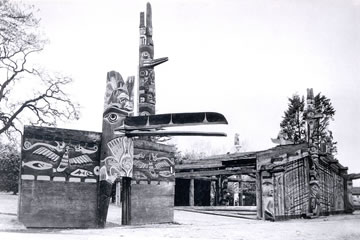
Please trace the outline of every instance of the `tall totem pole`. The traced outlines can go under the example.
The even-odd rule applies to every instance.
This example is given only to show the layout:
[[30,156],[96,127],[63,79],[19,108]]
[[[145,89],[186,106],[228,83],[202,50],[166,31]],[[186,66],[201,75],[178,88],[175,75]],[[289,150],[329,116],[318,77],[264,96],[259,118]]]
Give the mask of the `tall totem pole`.
[[103,118],[103,125],[99,176],[100,180],[98,206],[98,220],[100,228],[105,226],[112,186],[116,179],[121,178],[122,186],[122,225],[129,225],[172,222],[173,218],[175,176],[174,167],[175,148],[152,141],[150,136],[179,136],[183,135],[192,136],[227,136],[223,133],[207,133],[176,131],[168,131],[164,128],[179,126],[217,124],[227,124],[225,117],[217,113],[189,113],[155,114],[155,82],[154,67],[168,60],[168,58],[154,59],[154,48],[152,38],[152,18],[151,5],[147,2],[146,17],[146,24],[144,20],[144,12],[140,13],[139,77],[139,116],[134,116],[133,92],[134,82],[134,77],[129,77],[125,83],[119,72],[112,71],[107,74],[107,80]]
[[307,89],[307,108],[305,114],[307,125],[307,140],[309,147],[310,156],[309,163],[309,175],[310,195],[309,212],[311,216],[318,216],[320,213],[320,197],[319,174],[319,128],[320,119],[323,117],[322,114],[317,112],[315,106],[315,102],[314,98],[313,89]]
[[154,68],[155,66],[167,61],[168,59],[167,57],[156,59],[154,59],[154,47],[152,37],[153,30],[152,27],[152,14],[151,7],[150,3],[147,3],[146,16],[146,26],[144,19],[144,12],[140,12],[140,32],[139,55],[139,96],[139,115],[151,115],[155,114],[155,105],[156,101],[155,88],[155,75]]

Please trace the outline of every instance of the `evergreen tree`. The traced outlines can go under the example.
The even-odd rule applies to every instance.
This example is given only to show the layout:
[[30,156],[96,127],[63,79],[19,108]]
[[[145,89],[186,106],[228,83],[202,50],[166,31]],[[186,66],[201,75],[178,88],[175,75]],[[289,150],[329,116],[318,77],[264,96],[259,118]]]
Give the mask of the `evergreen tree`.
[[[304,111],[305,109],[305,104],[304,97],[300,97],[298,94],[294,94],[289,100],[288,109],[284,113],[283,119],[280,124],[282,134],[285,135],[286,139],[291,141],[295,144],[302,143],[306,141],[306,127]],[[332,133],[329,128],[330,120],[334,120],[333,118],[336,112],[332,104],[330,99],[320,93],[314,97],[314,105],[316,113],[322,115],[319,121],[319,125],[317,131],[319,135],[319,139],[322,144],[327,146],[327,151],[333,154],[337,152],[336,143],[338,142],[334,142]]]
[[326,138],[324,137],[329,136],[329,132],[328,127],[331,119],[332,121],[335,114],[335,110],[332,105],[330,99],[329,99],[325,96],[320,93],[314,97],[315,103],[315,108],[316,112],[322,114],[323,116],[320,120],[319,128],[318,130],[321,138]]
[[304,97],[300,98],[301,97],[297,94],[293,94],[292,98],[287,99],[289,100],[288,108],[284,113],[283,119],[280,124],[282,134],[283,133],[284,134],[286,139],[294,142],[294,144],[301,143],[305,141],[305,131],[304,112],[304,108],[305,104]]
[[330,148],[330,150],[329,148],[330,153],[335,153],[338,151],[337,150],[336,146],[337,142],[334,142],[332,133],[329,129],[330,120],[334,120],[333,117],[334,116],[336,111],[335,110],[332,105],[330,99],[320,93],[314,97],[315,105],[315,109],[317,113],[322,114],[322,118],[320,119],[320,123],[318,129],[317,129],[319,136],[321,142]]

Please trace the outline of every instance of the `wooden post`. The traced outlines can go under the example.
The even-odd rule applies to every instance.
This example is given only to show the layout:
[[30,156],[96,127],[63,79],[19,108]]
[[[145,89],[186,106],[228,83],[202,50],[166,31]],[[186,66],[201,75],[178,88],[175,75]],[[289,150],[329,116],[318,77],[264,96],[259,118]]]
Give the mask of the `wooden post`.
[[215,182],[212,178],[211,182],[210,191],[210,206],[216,206],[216,180]]
[[130,225],[131,223],[131,201],[130,203],[131,195],[131,178],[125,177],[123,177],[122,180],[122,195],[121,193],[122,199],[122,218],[121,216],[122,225]]
[[190,179],[189,192],[189,206],[194,206],[194,179],[192,179],[194,178]]
[[345,177],[344,180],[344,203],[345,211],[346,213],[350,213],[354,212],[353,198],[352,194],[352,190],[353,186],[352,179],[350,179],[347,177]]
[[242,206],[244,205],[243,198],[243,191],[242,182],[241,180],[238,182],[239,186],[239,205]]
[[116,183],[116,192],[115,197],[116,201],[115,201],[117,206],[121,206],[121,183],[122,182],[118,181]]
[[222,175],[218,176],[218,178],[216,182],[216,202],[215,206],[220,206],[220,199],[221,183],[221,176]]
[[307,217],[311,216],[311,211],[310,194],[311,190],[310,183],[310,171],[309,167],[310,163],[309,164],[310,158],[311,157],[307,157],[304,159],[305,177],[305,183],[307,187],[308,201],[308,205],[306,211],[306,215]]
[[257,217],[258,219],[262,219],[263,215],[262,214],[262,198],[261,181],[261,172],[259,171],[257,171],[256,176],[256,199],[257,213]]

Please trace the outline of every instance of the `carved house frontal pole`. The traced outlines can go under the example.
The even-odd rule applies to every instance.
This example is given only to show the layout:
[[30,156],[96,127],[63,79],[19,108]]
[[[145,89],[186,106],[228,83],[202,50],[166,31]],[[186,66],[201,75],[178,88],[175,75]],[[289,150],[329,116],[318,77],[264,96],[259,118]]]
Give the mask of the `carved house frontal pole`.
[[310,153],[308,164],[309,162],[309,188],[310,192],[309,203],[309,214],[313,216],[319,216],[320,212],[320,198],[319,173],[319,136],[319,124],[320,120],[323,116],[322,114],[317,112],[315,108],[315,102],[314,98],[313,89],[307,89],[307,108],[305,114],[306,123],[307,129],[307,139],[309,147],[309,155]]
[[[99,214],[99,225],[104,227],[106,222],[107,212],[112,192],[112,186],[116,179],[124,177],[123,182],[125,188],[133,174],[133,140],[121,134],[116,134],[115,129],[124,125],[125,118],[133,114],[134,106],[134,96],[133,92],[134,84],[134,77],[129,77],[126,82],[122,78],[121,74],[115,71],[107,72],[106,90],[104,100],[103,124],[102,135],[102,141],[100,159],[100,171]],[[129,201],[122,201],[124,211],[129,208],[126,205]],[[123,214],[122,221],[126,222],[128,211]]]

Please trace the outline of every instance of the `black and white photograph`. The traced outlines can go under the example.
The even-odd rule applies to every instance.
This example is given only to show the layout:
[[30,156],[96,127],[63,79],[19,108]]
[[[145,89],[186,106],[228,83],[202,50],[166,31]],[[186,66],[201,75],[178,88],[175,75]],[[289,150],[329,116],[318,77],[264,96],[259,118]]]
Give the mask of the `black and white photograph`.
[[360,240],[360,120],[360,0],[102,0],[0,0],[0,239],[73,239],[77,240],[150,239],[194,239],[275,240],[279,239],[312,240]]

